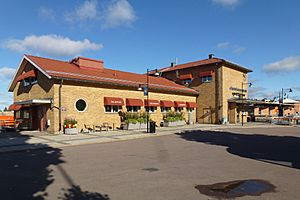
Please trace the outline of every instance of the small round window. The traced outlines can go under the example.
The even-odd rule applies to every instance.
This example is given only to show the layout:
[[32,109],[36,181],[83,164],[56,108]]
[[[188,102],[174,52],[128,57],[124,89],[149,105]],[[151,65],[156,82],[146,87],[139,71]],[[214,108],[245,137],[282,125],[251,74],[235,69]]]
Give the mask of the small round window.
[[87,106],[86,102],[82,99],[78,99],[80,100],[77,100],[76,105],[75,103],[76,109],[80,112],[82,112],[86,110]]

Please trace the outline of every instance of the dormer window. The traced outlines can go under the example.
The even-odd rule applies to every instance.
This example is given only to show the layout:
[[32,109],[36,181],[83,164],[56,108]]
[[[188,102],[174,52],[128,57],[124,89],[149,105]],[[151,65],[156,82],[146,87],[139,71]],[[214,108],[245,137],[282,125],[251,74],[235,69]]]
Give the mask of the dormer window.
[[188,85],[192,83],[193,78],[192,74],[183,74],[185,75],[180,75],[179,78],[182,82],[182,83],[186,85],[187,84]]
[[30,77],[29,80],[31,84],[32,85],[36,84],[38,81],[37,82],[37,77]]
[[30,85],[30,83],[29,78],[25,78],[23,81],[23,86],[25,87]]
[[212,71],[202,71],[204,72],[199,72],[199,77],[201,78],[201,82],[203,83],[207,83],[212,81],[212,76],[214,72]]
[[209,76],[205,76],[201,77],[201,81],[202,83],[211,82],[212,80],[212,76],[211,75]]
[[37,82],[37,77],[36,72],[35,70],[31,70],[29,71],[24,73],[20,75],[17,79],[18,82],[22,82],[24,87],[38,83]]

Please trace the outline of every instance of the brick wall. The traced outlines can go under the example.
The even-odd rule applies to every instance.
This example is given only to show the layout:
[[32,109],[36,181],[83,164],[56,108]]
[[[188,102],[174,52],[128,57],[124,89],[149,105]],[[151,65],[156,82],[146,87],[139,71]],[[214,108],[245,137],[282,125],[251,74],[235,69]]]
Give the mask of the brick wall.
[[[228,99],[233,98],[233,93],[243,93],[240,91],[236,91],[229,88],[233,88],[242,89],[242,83],[246,83],[248,82],[248,75],[242,72],[225,66],[222,66],[222,84],[221,88],[222,94],[222,98],[220,106],[221,106],[220,113],[220,118],[225,118],[232,123],[236,123],[237,118],[233,120],[228,118],[233,115],[228,113]],[[243,92],[245,98],[249,97],[248,96],[248,85],[244,84],[243,87],[244,90],[247,90],[247,92]],[[242,114],[240,111],[239,115],[241,118]],[[246,117],[244,117],[244,122],[246,122]],[[236,107],[236,112],[238,112],[238,110]]]
[[[121,122],[118,113],[105,113],[104,102],[104,97],[119,97],[124,99],[124,102],[126,105],[126,98],[133,98],[146,99],[146,98],[141,91],[118,88],[101,87],[93,85],[88,85],[84,86],[76,85],[69,83],[64,83],[62,86],[62,106],[66,110],[62,112],[62,121],[67,117],[71,117],[76,119],[78,121],[79,129],[83,128],[84,124],[91,125],[100,125],[105,122],[114,123],[116,127],[119,127]],[[160,100],[182,101],[186,101],[195,102],[197,97],[193,96],[181,95],[161,93],[150,91],[149,94],[149,99]],[[75,107],[75,103],[78,99],[82,99],[86,101],[87,107],[84,112],[78,112]],[[158,107],[156,112],[150,114],[150,118],[158,123],[163,120],[163,115],[160,110],[160,107]],[[59,113],[56,108],[54,111],[54,116],[52,116],[54,124],[54,132],[58,132],[59,124]],[[54,106],[58,108],[59,96],[59,84],[54,84]],[[185,118],[187,119],[188,115],[185,108],[184,110],[185,114]],[[194,110],[193,115],[194,122],[196,118],[196,114]],[[123,111],[126,111],[126,106],[125,104],[122,108]],[[145,111],[144,107],[142,107],[141,111]]]

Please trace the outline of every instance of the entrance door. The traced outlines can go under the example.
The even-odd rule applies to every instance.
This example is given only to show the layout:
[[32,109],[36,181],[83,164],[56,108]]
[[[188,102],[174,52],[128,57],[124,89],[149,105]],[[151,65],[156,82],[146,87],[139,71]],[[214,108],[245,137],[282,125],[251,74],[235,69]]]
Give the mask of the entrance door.
[[207,108],[204,108],[203,111],[203,116],[204,122],[203,120],[204,124],[211,124],[212,122],[211,109]]
[[46,105],[42,105],[40,106],[33,106],[32,109],[32,129],[41,131],[45,131],[47,127],[47,115],[46,115],[48,107]]

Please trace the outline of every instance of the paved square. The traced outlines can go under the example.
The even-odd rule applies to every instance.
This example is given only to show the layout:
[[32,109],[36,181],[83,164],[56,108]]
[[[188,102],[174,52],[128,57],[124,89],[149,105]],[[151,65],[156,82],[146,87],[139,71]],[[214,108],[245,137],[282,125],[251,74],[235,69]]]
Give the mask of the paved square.
[[297,200],[300,196],[299,186],[300,178],[300,129],[296,127],[271,127],[267,128],[221,128],[214,130],[179,131],[177,134],[116,142],[57,148],[51,147],[44,149],[21,152],[0,153],[0,183],[1,199],[110,199],[114,200],[121,199],[139,200],[144,199],[173,199],[215,199],[201,194],[194,187],[199,184],[211,184],[222,182],[245,179],[262,179],[268,181],[276,186],[276,192],[263,194],[258,197],[246,196],[238,199],[282,199]]

